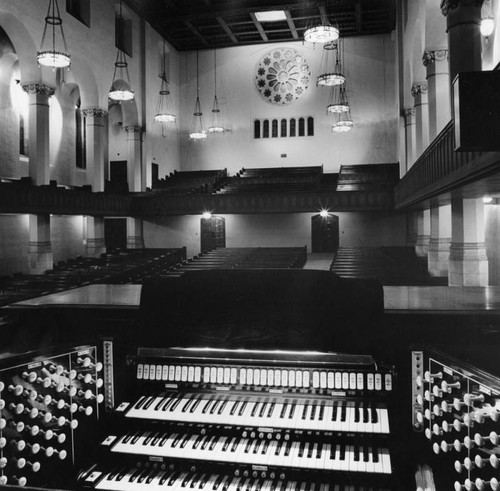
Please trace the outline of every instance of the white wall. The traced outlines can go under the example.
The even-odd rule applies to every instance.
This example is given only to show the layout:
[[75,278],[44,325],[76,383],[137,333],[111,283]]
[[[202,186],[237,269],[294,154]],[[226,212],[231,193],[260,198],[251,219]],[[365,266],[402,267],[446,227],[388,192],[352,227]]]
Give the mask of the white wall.
[[[326,108],[329,102],[330,88],[316,86],[316,78],[320,71],[322,48],[299,42],[286,44],[306,59],[312,73],[310,86],[301,98],[288,105],[271,104],[262,99],[254,85],[255,66],[266,52],[285,45],[263,45],[221,49],[217,51],[217,93],[223,118],[229,130],[224,136],[215,136],[202,143],[189,141],[187,134],[191,123],[196,95],[196,54],[192,52],[182,54],[180,75],[182,104],[181,137],[181,164],[183,170],[227,168],[233,174],[243,166],[252,167],[323,165],[326,172],[337,172],[341,164],[359,164],[393,162],[398,161],[398,110],[395,80],[395,46],[390,34],[366,37],[348,38],[344,41],[345,72],[347,76],[347,90],[355,124],[354,129],[348,134],[331,134],[331,116],[326,116]],[[253,140],[253,122],[255,118],[287,118],[313,115],[315,119],[315,137],[275,138]],[[213,50],[199,52],[200,97],[205,123],[209,124],[214,93]],[[287,154],[287,158],[281,158],[281,154]]]
[[[226,247],[300,247],[307,246],[309,253],[311,249],[311,218],[314,213],[297,213],[295,214],[279,214],[219,215],[225,218],[226,228]],[[339,224],[340,246],[404,246],[406,239],[406,219],[404,214],[392,212],[338,212]],[[161,247],[174,248],[187,246],[187,258],[200,252],[200,215],[195,215],[170,217],[154,222],[145,221],[144,226],[145,243],[147,247]]]

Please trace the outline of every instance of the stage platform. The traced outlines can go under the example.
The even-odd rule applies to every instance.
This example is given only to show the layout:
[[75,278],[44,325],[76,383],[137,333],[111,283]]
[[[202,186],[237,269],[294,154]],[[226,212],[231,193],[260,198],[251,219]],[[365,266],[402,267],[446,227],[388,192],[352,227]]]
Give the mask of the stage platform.
[[[485,287],[403,286],[384,286],[384,309],[386,314],[435,315],[500,315],[500,287],[493,286]],[[14,309],[86,308],[99,309],[115,309],[138,310],[140,301],[141,285],[99,285],[86,286],[17,302],[3,308],[7,310]]]

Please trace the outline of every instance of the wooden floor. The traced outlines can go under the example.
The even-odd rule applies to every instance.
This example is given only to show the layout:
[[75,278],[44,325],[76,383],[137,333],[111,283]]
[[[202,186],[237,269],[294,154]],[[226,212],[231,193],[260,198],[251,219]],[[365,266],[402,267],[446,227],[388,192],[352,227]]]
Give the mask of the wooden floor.
[[[384,305],[386,314],[477,314],[500,315],[500,287],[445,287],[437,286],[433,287],[411,286],[384,286]],[[3,309],[32,308],[70,307],[89,308],[110,308],[139,309],[141,285],[89,285],[83,287],[31,299],[12,304]]]

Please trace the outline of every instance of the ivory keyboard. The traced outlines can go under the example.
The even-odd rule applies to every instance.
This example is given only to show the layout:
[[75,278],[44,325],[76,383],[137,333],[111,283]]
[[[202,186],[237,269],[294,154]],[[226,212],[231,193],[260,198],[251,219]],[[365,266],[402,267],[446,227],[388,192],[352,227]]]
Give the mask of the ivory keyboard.
[[319,490],[326,491],[390,490],[393,473],[388,437],[390,433],[389,403],[393,392],[394,372],[391,367],[378,367],[370,356],[298,352],[212,350],[208,349],[153,349],[139,348],[137,357],[130,358],[129,364],[135,383],[135,397],[116,406],[115,426],[101,442],[103,457],[99,463],[81,475],[80,481],[84,486],[107,490],[149,489],[211,489],[223,491]]

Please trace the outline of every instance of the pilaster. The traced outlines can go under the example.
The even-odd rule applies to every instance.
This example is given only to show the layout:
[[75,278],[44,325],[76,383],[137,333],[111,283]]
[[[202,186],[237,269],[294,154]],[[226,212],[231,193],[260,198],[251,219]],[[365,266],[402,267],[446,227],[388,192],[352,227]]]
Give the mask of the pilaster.
[[146,190],[142,188],[142,136],[143,130],[142,126],[136,125],[132,126],[128,126],[125,128],[127,132],[128,154],[128,179],[129,191],[134,192],[140,192]]
[[415,108],[408,108],[404,110],[405,134],[406,163],[406,172],[411,168],[414,163],[416,159],[416,136],[415,113]]
[[53,268],[53,255],[51,242],[50,225],[50,215],[46,214],[42,215],[29,215],[29,241],[28,248],[29,274],[42,274],[46,271]]
[[425,51],[423,57],[423,63],[426,68],[426,75],[428,91],[429,136],[431,142],[451,119],[451,109],[450,107],[451,99],[449,79],[448,54],[448,49],[438,49],[440,50]]
[[127,249],[141,249],[145,248],[144,238],[143,231],[143,223],[142,219],[127,217]]
[[84,109],[86,129],[86,152],[87,184],[91,185],[94,192],[103,192],[104,190],[106,157],[105,153],[106,143],[105,144],[106,133],[105,129],[107,124],[107,111],[103,109],[94,107]]
[[106,250],[104,228],[104,217],[96,217],[86,216],[86,246],[85,251],[87,257],[100,257]]
[[49,185],[50,175],[49,131],[49,99],[55,92],[54,88],[39,82],[29,82],[22,85],[23,90],[28,93],[29,115],[29,139],[30,143],[29,154],[29,175],[34,185]]
[[418,257],[427,257],[429,247],[430,237],[430,210],[419,210],[416,214],[417,234],[417,238],[415,246],[415,252]]
[[416,157],[417,159],[429,145],[429,117],[428,108],[427,85],[425,82],[420,82],[412,84],[411,93],[414,99],[416,134]]
[[444,276],[448,276],[450,247],[451,241],[451,205],[441,206],[432,207],[430,211],[430,237],[428,255],[428,270],[431,276],[439,277]]

